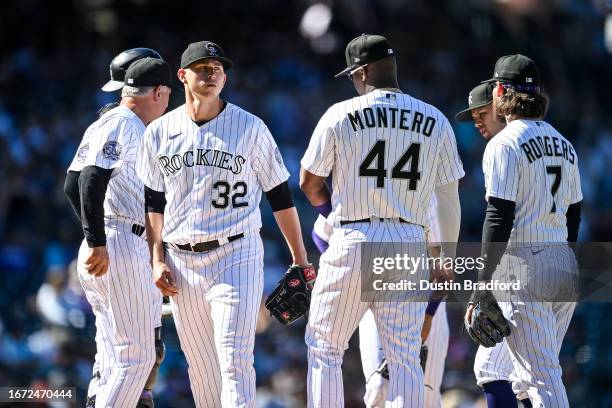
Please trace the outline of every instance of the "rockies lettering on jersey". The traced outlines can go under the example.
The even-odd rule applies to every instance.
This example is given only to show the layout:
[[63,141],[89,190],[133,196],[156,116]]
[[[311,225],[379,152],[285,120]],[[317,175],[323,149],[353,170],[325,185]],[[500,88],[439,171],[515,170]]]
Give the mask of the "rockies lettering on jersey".
[[199,127],[190,119],[183,105],[152,122],[147,128],[139,157],[138,173],[146,185],[156,191],[165,192],[166,202],[162,235],[164,241],[180,244],[203,242],[261,229],[259,206],[262,191],[268,191],[287,180],[289,176],[277,146],[268,129],[261,119],[228,102],[225,109],[216,117]]
[[338,226],[340,221],[365,219],[372,216],[400,219],[423,226],[428,225],[427,212],[435,187],[455,181],[464,176],[462,164],[458,154],[454,133],[448,121],[438,109],[406,94],[384,90],[377,90],[333,105],[321,118],[314,132],[307,150],[301,162],[302,167],[316,175],[325,177],[333,172],[332,204],[333,210],[328,219],[331,225]]
[[180,154],[176,154],[170,157],[166,156],[160,156],[159,159],[160,164],[163,169],[166,176],[173,174],[180,170],[182,166],[192,167],[196,165],[217,167],[222,169],[231,171],[234,174],[239,174],[242,170],[246,160],[243,156],[219,150],[198,148],[196,152],[189,150]]
[[566,213],[569,206],[582,200],[582,196],[577,156],[571,143],[550,125],[544,121],[534,120],[514,120],[488,143],[483,158],[483,171],[485,176],[486,198],[491,196],[515,202],[516,206],[514,224],[509,242],[567,242]]

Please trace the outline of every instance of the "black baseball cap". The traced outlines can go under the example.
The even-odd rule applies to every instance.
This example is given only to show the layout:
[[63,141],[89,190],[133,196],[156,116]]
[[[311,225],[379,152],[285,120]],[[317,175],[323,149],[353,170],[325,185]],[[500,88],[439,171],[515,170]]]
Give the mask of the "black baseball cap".
[[169,87],[173,86],[171,73],[169,65],[165,61],[152,58],[143,58],[132,63],[127,70],[125,76],[125,86],[140,87],[164,85]]
[[225,57],[223,49],[219,45],[209,41],[201,41],[189,44],[187,48],[183,53],[181,59],[181,68],[185,68],[195,62],[205,59],[215,59],[221,62],[225,70],[228,70],[232,68],[234,64],[231,60]]
[[471,90],[468,97],[468,108],[456,114],[455,117],[458,121],[464,122],[468,122],[473,120],[471,114],[471,110],[479,108],[487,105],[491,103],[493,99],[492,92],[492,84],[487,82],[478,85]]
[[162,60],[163,59],[158,52],[152,49],[143,47],[138,47],[122,51],[121,53],[114,57],[110,64],[110,80],[100,89],[105,92],[112,92],[121,89],[124,85],[125,74],[128,67],[136,60],[148,57]]
[[530,87],[540,87],[540,73],[538,68],[534,61],[523,55],[517,54],[500,57],[496,62],[493,76],[494,77],[484,82],[492,82],[496,81],[505,82],[529,88]]
[[350,41],[345,50],[345,55],[347,67],[343,70],[334,76],[337,77],[347,74],[363,65],[394,55],[394,51],[389,42],[386,38],[380,35],[363,34]]

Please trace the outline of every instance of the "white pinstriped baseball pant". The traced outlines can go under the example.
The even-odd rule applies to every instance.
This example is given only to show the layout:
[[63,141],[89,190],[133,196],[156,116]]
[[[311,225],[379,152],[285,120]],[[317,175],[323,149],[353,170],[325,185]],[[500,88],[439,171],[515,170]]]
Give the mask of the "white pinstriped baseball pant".
[[84,240],[79,251],[77,272],[87,298],[92,307],[96,322],[96,342],[97,350],[93,372],[99,371],[100,376],[99,380],[92,380],[93,386],[91,392],[96,395],[96,407],[132,407],[136,405],[155,360],[154,328],[161,326],[161,311],[162,295],[153,283],[148,246],[145,240],[131,232],[131,223],[118,222],[106,228],[107,243],[106,245],[110,263],[108,271],[105,275],[96,278],[88,274],[84,268],[87,245]]
[[[350,338],[368,308],[372,310],[380,333],[383,352],[388,361],[390,378],[387,400],[387,407],[423,407],[423,373],[419,364],[420,336],[426,302],[400,301],[361,302],[361,242],[422,242],[421,253],[426,253],[424,233],[422,227],[404,223],[384,221],[375,221],[371,223],[357,223],[334,229],[329,248],[321,257],[319,273],[313,292],[305,339],[308,349],[308,407],[344,407],[344,400],[341,364]],[[416,278],[427,279],[429,273],[425,270],[416,271]],[[419,245],[413,245],[415,252]]]
[[253,354],[256,323],[263,291],[263,245],[259,234],[255,233],[223,245],[210,251],[199,253],[168,248],[166,252],[166,261],[174,276],[179,293],[171,298],[173,313],[181,346],[187,360],[191,389],[197,407],[255,407],[255,375]]

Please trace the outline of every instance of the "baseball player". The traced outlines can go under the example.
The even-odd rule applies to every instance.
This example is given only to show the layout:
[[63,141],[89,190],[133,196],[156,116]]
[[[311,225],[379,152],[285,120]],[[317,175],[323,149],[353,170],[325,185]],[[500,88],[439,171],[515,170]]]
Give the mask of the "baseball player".
[[[65,189],[73,207],[81,220],[85,238],[79,252],[77,271],[87,298],[94,312],[97,330],[96,339],[97,351],[93,377],[88,394],[88,404],[98,407],[131,406],[153,407],[151,389],[157,373],[151,370],[157,360],[156,339],[156,327],[160,327],[161,297],[153,283],[147,245],[144,239],[144,186],[135,174],[136,155],[146,124],[160,116],[167,109],[171,80],[169,65],[160,59],[144,58],[132,63],[125,74],[127,86],[122,89],[122,98],[119,105],[105,113],[87,129],[80,147],[68,173]],[[74,179],[75,173],[78,176],[76,189]]]
[[[421,341],[427,348],[427,356],[420,355],[425,358],[424,375],[424,407],[441,407],[441,394],[440,389],[443,377],[445,361],[448,349],[449,331],[448,322],[446,316],[446,303],[439,300],[432,300],[428,303],[421,333]],[[375,323],[374,314],[368,308],[359,324],[359,345],[363,371],[366,382],[366,391],[363,399],[367,408],[384,408],[388,386],[388,371],[383,364],[384,358],[380,337]],[[333,227],[327,223],[324,217],[319,215],[312,231],[312,238],[321,253],[325,252],[329,246],[329,240],[333,232]],[[433,195],[428,211],[428,217],[427,242],[432,247],[439,247],[439,228],[435,217],[437,213],[437,203]]]
[[[517,407],[514,395],[520,400],[525,407],[531,407],[526,390],[516,374],[505,341],[490,348],[479,346],[474,363],[474,371],[478,385],[482,387],[489,408]],[[471,90],[468,97],[468,108],[460,112],[455,116],[458,121],[465,122],[473,121],[476,128],[487,142],[506,126],[505,118],[496,116],[493,109],[492,83],[481,83]]]
[[[474,292],[466,312],[466,325],[471,336],[478,342],[489,347],[505,336],[514,368],[524,384],[533,407],[569,407],[562,380],[559,359],[559,351],[575,307],[571,297],[575,295],[576,260],[567,242],[576,242],[578,232],[582,197],[576,152],[571,143],[543,119],[548,106],[548,100],[542,91],[539,71],[535,63],[527,57],[517,54],[502,57],[496,62],[493,79],[493,106],[495,115],[506,117],[507,126],[488,143],[483,158],[483,168],[488,206],[483,228],[483,255],[486,265],[479,273],[479,282],[490,282],[495,280],[520,282],[520,288],[503,293],[480,290]],[[501,310],[503,322],[496,315],[496,310]]]
[[[347,67],[336,76],[349,76],[359,96],[333,105],[319,121],[302,161],[300,183],[311,204],[334,226],[328,249],[321,257],[319,275],[313,291],[305,339],[308,349],[308,406],[313,407],[344,406],[341,366],[344,352],[351,336],[367,310],[371,308],[381,340],[383,352],[388,362],[390,380],[386,400],[390,407],[422,406],[424,402],[423,373],[419,363],[422,327],[427,303],[409,300],[416,293],[406,292],[406,302],[361,302],[360,244],[366,242],[412,242],[414,249],[410,256],[426,253],[425,230],[427,223],[427,210],[433,193],[437,196],[442,243],[457,242],[460,216],[458,181],[464,174],[452,128],[443,114],[434,107],[401,92],[398,85],[395,52],[387,39],[379,35],[364,34],[352,40],[345,50]],[[430,275],[426,269],[417,269],[414,274],[415,279],[427,279]],[[333,174],[333,197],[325,182],[329,174]],[[444,250],[446,255],[453,257],[455,248],[448,245]]]
[[182,55],[178,78],[184,84],[186,103],[150,124],[146,132],[140,155],[138,174],[146,185],[147,235],[153,246],[153,268],[156,284],[163,294],[170,296],[179,339],[188,363],[191,387],[197,407],[255,407],[255,372],[253,366],[255,327],[263,290],[263,247],[259,232],[262,224],[258,204],[264,191],[291,252],[294,265],[308,266],[299,221],[287,183],[288,174],[279,151],[268,129],[261,119],[219,97],[227,79],[226,71],[234,64],[225,56],[221,47],[211,41],[190,43]]
[[[158,52],[149,48],[138,47],[123,51],[113,58],[110,64],[110,79],[101,89],[106,92],[113,92],[121,90],[124,84],[125,73],[129,66],[136,60],[148,57],[162,59]],[[90,134],[86,132],[76,152],[82,153],[75,156],[68,170],[65,185],[65,192],[80,222],[80,201],[78,185],[78,180],[84,165],[84,159],[82,155],[88,151]],[[160,366],[165,356],[165,345],[161,337],[161,327],[156,322],[155,337],[156,361],[147,380],[139,403],[144,407],[152,398],[152,390],[157,378]],[[99,367],[101,354],[97,353],[94,361],[92,378],[88,390],[86,408],[95,407],[96,394],[100,377]],[[98,112],[99,118],[112,109],[118,106],[121,100],[104,105]],[[171,311],[162,304],[162,315],[170,315]]]

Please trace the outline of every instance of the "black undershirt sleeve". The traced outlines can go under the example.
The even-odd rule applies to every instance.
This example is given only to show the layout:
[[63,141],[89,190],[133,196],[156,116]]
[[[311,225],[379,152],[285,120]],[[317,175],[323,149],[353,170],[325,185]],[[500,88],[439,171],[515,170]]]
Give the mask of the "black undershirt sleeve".
[[574,244],[577,240],[581,218],[581,207],[582,201],[575,203],[570,205],[566,213],[566,222],[568,234],[567,241]]
[[145,186],[145,210],[148,214],[149,212],[164,214],[165,205],[166,205],[165,193],[157,191]]
[[80,172],[72,171],[68,171],[65,181],[64,188],[64,192],[69,202],[79,221],[81,220],[81,203],[79,193],[79,180]]
[[87,166],[82,170],[78,179],[81,205],[81,217],[82,227],[89,248],[106,245],[106,237],[104,229],[104,210],[103,206],[105,195],[112,172],[112,169],[105,169],[95,166]]
[[268,201],[269,202],[273,212],[274,212],[294,207],[294,204],[287,180],[265,193]]
[[513,225],[516,205],[515,202],[494,197],[489,197],[483,229],[481,255],[484,259],[484,268],[479,271],[478,281],[490,281],[494,272],[504,253],[510,236]]

